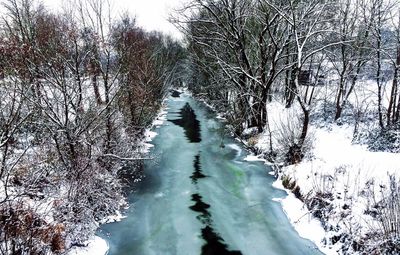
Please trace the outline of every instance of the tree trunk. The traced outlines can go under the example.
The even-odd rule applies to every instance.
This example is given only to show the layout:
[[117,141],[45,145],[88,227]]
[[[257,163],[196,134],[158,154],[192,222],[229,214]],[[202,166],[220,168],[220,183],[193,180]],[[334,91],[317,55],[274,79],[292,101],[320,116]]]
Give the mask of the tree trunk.
[[295,72],[300,72],[298,71],[292,71],[291,76],[292,76],[289,83],[289,87],[288,87],[286,92],[287,96],[286,103],[286,108],[290,108],[293,104],[296,94],[296,81],[298,84],[298,75],[300,74],[295,74]]
[[[291,72],[288,67],[288,69],[285,72],[285,94],[286,104],[286,108],[288,108],[292,105],[293,101],[294,100],[292,91],[293,87],[293,77],[291,77]],[[285,65],[288,66],[290,61],[290,50],[288,46],[286,52],[287,56],[285,60]]]
[[396,110],[396,105],[398,89],[398,80],[400,61],[400,47],[398,47],[397,51],[397,55],[396,62],[394,65],[394,75],[393,79],[391,92],[390,96],[388,109],[387,114],[387,123],[388,127],[392,122],[394,125],[395,120]]
[[298,145],[301,149],[303,146],[307,136],[309,123],[310,119],[310,112],[302,101],[300,97],[298,97],[298,100],[303,112],[304,118],[303,117],[302,131],[299,139]]
[[260,133],[263,131],[266,124],[266,119],[267,121],[266,115],[267,117],[266,108],[267,104],[268,96],[267,88],[263,88],[262,92],[262,96],[260,101],[258,105],[257,114],[257,122],[258,132]]
[[340,80],[338,91],[336,98],[336,109],[335,116],[334,120],[337,121],[341,116],[343,107],[342,106],[342,102],[344,94],[344,86],[346,81],[345,80],[345,76],[346,70],[344,65],[340,77],[341,75]]
[[[381,72],[381,31],[379,27],[378,31],[377,46],[377,68],[376,79],[378,90],[378,108],[379,124],[382,130],[384,127],[383,117],[382,108],[382,91]],[[381,18],[381,17],[379,14],[378,21],[379,22],[378,24],[380,27]]]
[[[393,123],[399,123],[400,121],[400,94],[398,95],[397,96],[397,100],[398,100],[397,105],[396,114],[395,112]],[[400,93],[400,90],[398,90],[399,91]]]
[[389,126],[392,122],[393,121],[392,117],[392,113],[395,113],[395,106],[397,90],[397,73],[398,71],[396,67],[394,69],[394,76],[392,84],[391,94],[390,95],[388,108],[387,113],[387,125]]
[[292,72],[293,78],[293,82],[294,90],[292,91],[299,103],[303,112],[303,121],[300,136],[298,137],[298,141],[290,147],[288,152],[287,155],[287,159],[290,163],[295,164],[299,162],[303,159],[304,155],[302,151],[303,149],[304,143],[306,139],[308,133],[308,129],[310,120],[310,112],[298,91],[299,91],[299,80],[300,68],[294,68]]
[[102,100],[100,94],[97,81],[97,76],[95,73],[92,77],[92,84],[96,100],[96,101],[98,105],[102,104]]

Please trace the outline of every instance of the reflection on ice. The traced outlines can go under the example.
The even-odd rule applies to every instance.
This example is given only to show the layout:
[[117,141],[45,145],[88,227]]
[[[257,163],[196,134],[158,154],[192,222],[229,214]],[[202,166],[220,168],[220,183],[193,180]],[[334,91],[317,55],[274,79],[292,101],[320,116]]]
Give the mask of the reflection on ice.
[[207,177],[207,176],[202,173],[200,162],[200,155],[196,155],[195,157],[194,164],[194,171],[192,175],[189,177],[191,178],[193,183],[196,184],[197,184],[198,180],[199,179]]
[[175,98],[179,98],[182,93],[176,90],[172,90],[171,95],[171,96]]
[[196,217],[201,223],[206,224],[211,224],[211,223],[210,219],[211,215],[208,210],[210,207],[210,205],[205,203],[202,201],[202,197],[198,194],[193,194],[192,197],[192,201],[194,201],[196,203],[188,208],[196,212],[200,213],[200,215]]
[[243,254],[238,251],[229,251],[224,241],[215,231],[212,227],[211,215],[209,211],[210,205],[203,202],[202,197],[198,194],[192,194],[192,200],[196,203],[188,208],[194,211],[200,213],[197,217],[197,219],[206,226],[201,230],[202,234],[202,238],[207,242],[203,245],[201,255],[209,255],[216,254],[214,255]]
[[202,250],[201,255],[240,255],[243,254],[239,251],[231,251],[227,250],[227,245],[223,243],[223,241],[219,235],[215,233],[213,229],[209,226],[206,226],[206,227],[202,229],[202,238],[208,242],[202,247]]
[[200,124],[196,117],[196,115],[191,107],[187,102],[184,107],[179,111],[181,119],[169,120],[173,123],[184,128],[186,137],[188,138],[190,142],[195,143],[197,143],[201,141],[200,134]]

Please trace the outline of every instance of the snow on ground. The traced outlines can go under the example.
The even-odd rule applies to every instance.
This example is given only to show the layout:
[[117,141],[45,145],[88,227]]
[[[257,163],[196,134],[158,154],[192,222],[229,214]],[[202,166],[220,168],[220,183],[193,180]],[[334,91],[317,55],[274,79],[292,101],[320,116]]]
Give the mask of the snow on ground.
[[[400,154],[385,152],[375,152],[369,151],[365,145],[352,144],[352,127],[348,126],[340,126],[334,125],[329,129],[314,129],[315,141],[313,153],[314,158],[306,160],[299,164],[286,167],[283,171],[294,176],[304,190],[311,190],[318,180],[313,180],[311,176],[317,174],[331,178],[337,176],[340,172],[346,176],[348,183],[342,183],[343,188],[354,189],[362,188],[358,185],[363,185],[372,179],[382,184],[387,183],[389,174],[394,174],[400,170]],[[348,190],[350,192],[356,190]]]
[[[332,195],[333,215],[329,220],[329,225],[342,227],[344,232],[347,224],[353,226],[361,237],[378,225],[371,216],[365,213],[372,205],[371,198],[364,195],[369,190],[377,190],[373,197],[378,202],[383,193],[379,193],[380,187],[389,187],[389,175],[394,175],[400,173],[400,154],[396,153],[369,151],[366,145],[352,144],[354,127],[350,125],[327,124],[329,126],[321,128],[310,124],[310,129],[313,136],[313,148],[311,152],[311,157],[306,158],[299,164],[287,166],[281,169],[283,175],[289,176],[300,188],[301,194],[305,197],[319,193]],[[340,247],[338,243],[334,246],[326,246],[326,241],[331,237],[340,233],[328,233],[324,231],[319,221],[312,216],[303,203],[288,190],[289,196],[280,201],[285,211],[298,232],[303,237],[314,241],[325,254],[336,254]],[[291,110],[285,109],[280,103],[273,103],[270,116],[270,127],[273,133],[291,114]],[[267,132],[259,136],[256,146],[263,151],[268,151],[269,137]],[[282,180],[278,180],[273,186],[282,188]],[[257,156],[248,156],[246,160],[258,160]],[[274,143],[279,142],[275,138]]]
[[[315,142],[313,153],[314,157],[310,159],[305,160],[299,164],[288,166],[283,168],[283,173],[293,178],[300,187],[303,195],[320,192],[322,194],[332,193],[332,203],[335,209],[346,208],[339,213],[344,213],[352,225],[357,226],[359,235],[365,234],[376,224],[370,215],[365,214],[373,205],[371,199],[378,201],[382,198],[382,193],[378,192],[380,188],[389,186],[389,176],[400,173],[400,154],[396,153],[382,152],[375,152],[369,151],[365,145],[352,144],[352,127],[348,126],[341,126],[333,125],[330,129],[322,128],[314,128]],[[376,190],[377,192],[368,197],[364,195],[371,190]],[[333,221],[331,224],[336,225],[341,223]]]
[[[290,221],[297,231],[301,237],[308,239],[314,242],[322,252],[328,255],[333,255],[338,253],[329,247],[324,246],[321,242],[321,237],[325,237],[325,231],[321,225],[321,222],[315,218],[311,216],[308,210],[302,202],[298,199],[290,192],[288,192],[288,196],[283,199],[274,199],[279,202],[280,202],[284,210]],[[280,189],[285,190],[280,180],[276,180],[273,184],[274,187]]]
[[163,105],[160,111],[150,127],[145,131],[144,136],[143,151],[141,152],[146,153],[148,153],[153,146],[150,142],[159,134],[157,132],[152,130],[159,128],[167,119],[167,112],[168,108],[167,108],[165,103],[163,103]]
[[107,242],[103,239],[97,236],[94,236],[93,238],[89,240],[86,247],[75,247],[68,252],[68,255],[98,255],[107,254],[109,248]]
[[[366,145],[354,144],[353,140],[354,124],[345,123],[341,125],[318,121],[314,124],[311,124],[309,130],[313,143],[310,154],[299,164],[282,167],[281,174],[290,177],[300,188],[301,195],[306,199],[323,194],[328,194],[327,201],[332,208],[326,225],[339,229],[335,232],[325,232],[319,220],[313,218],[303,202],[298,199],[288,190],[289,195],[284,199],[280,201],[287,215],[300,235],[315,242],[325,254],[338,254],[340,249],[340,241],[333,246],[329,241],[332,237],[350,233],[361,240],[367,234],[379,229],[379,224],[371,215],[366,213],[381,199],[389,193],[389,176],[393,175],[399,178],[400,170],[400,153],[394,153],[369,151]],[[284,104],[275,100],[268,104],[268,118],[269,122],[264,133],[250,138],[256,140],[255,147],[264,153],[269,151],[271,139],[275,150],[285,150],[281,130],[298,130],[295,117],[301,115],[301,110],[296,104],[291,108],[287,109]],[[349,97],[349,103],[358,108],[369,108],[370,111],[377,100],[376,87],[375,81],[361,80],[356,85],[364,87]],[[372,126],[376,126],[376,119],[372,118],[368,120],[363,128],[368,132]],[[386,86],[383,105],[387,106],[387,96],[390,86]],[[250,155],[245,159],[250,161],[259,160],[260,157]],[[282,181],[280,179],[273,185],[278,188],[282,188]],[[274,164],[282,166],[282,157]]]
[[159,113],[155,120],[153,121],[152,126],[153,127],[158,127],[162,125],[166,119],[167,109],[166,107],[165,109],[165,105],[162,110]]
[[105,224],[114,222],[118,222],[127,217],[120,212],[121,211],[117,211],[116,210],[115,215],[114,215],[107,217],[101,221],[100,220],[100,224]]

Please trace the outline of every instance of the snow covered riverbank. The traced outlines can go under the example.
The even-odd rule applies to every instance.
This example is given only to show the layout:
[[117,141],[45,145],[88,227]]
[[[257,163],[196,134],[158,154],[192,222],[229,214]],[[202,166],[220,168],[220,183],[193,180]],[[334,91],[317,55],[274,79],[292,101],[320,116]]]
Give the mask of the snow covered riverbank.
[[[348,248],[349,242],[362,244],[366,242],[374,242],[374,240],[368,239],[368,235],[379,232],[380,226],[379,217],[376,217],[377,210],[376,206],[384,197],[389,194],[390,178],[394,178],[400,170],[400,154],[396,153],[369,151],[366,145],[352,144],[352,128],[346,125],[342,126],[333,125],[328,128],[314,128],[314,148],[312,152],[313,156],[296,165],[287,166],[282,168],[282,174],[292,179],[300,188],[301,194],[310,206],[314,205],[313,210],[320,210],[313,214],[321,217],[328,232],[324,235],[320,235],[319,240],[313,240],[331,247],[330,250],[342,253],[341,246]],[[295,206],[293,202],[285,201],[281,202],[295,226],[299,226],[299,234],[302,230],[301,223],[291,217],[301,204]],[[358,252],[355,248],[352,253]]]
[[68,254],[69,255],[98,255],[107,254],[107,252],[109,248],[107,242],[103,239],[97,236],[92,237],[89,241],[88,239],[87,246],[83,247],[75,247],[70,250]]
[[[379,213],[376,207],[383,198],[390,195],[390,180],[397,180],[397,175],[400,171],[400,154],[380,151],[370,151],[366,145],[353,144],[353,136],[354,126],[330,124],[324,127],[314,125],[310,127],[313,139],[313,146],[307,157],[298,164],[280,167],[280,178],[274,183],[275,187],[284,189],[281,178],[284,178],[300,189],[302,202],[290,191],[288,196],[280,201],[286,213],[300,235],[313,241],[327,254],[342,254],[357,253],[357,248],[348,248],[367,243],[372,244],[379,241],[367,237],[373,233],[378,233],[382,223],[377,216]],[[261,134],[257,139],[255,147],[262,151],[268,151],[267,145],[269,141],[268,134]],[[281,105],[275,105],[273,117],[276,123],[282,120],[282,116],[291,114]]]
[[326,246],[322,242],[322,237],[326,234],[322,226],[320,221],[311,215],[309,211],[306,207],[303,202],[296,198],[294,194],[284,188],[280,179],[274,182],[273,186],[280,189],[285,190],[289,193],[286,198],[280,199],[276,199],[276,201],[280,202],[287,216],[294,227],[301,237],[308,239],[314,242],[322,252],[328,255],[333,255],[338,253]]
[[[73,247],[68,253],[68,255],[104,255],[108,253],[109,247],[107,241],[100,237],[96,235],[87,241],[84,247]],[[142,146],[142,153],[148,153],[153,146],[150,142],[159,134],[155,130],[161,126],[166,120],[167,109],[164,103],[163,106],[154,120],[152,124],[144,133],[144,138]],[[122,220],[125,216],[118,211],[114,217],[109,217],[101,223],[104,224],[111,222],[117,222]]]

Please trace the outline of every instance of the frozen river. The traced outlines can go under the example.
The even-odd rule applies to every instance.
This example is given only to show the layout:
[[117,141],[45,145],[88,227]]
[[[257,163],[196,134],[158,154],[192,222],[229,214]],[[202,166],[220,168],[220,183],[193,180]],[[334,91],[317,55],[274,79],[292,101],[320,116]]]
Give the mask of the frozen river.
[[225,134],[222,124],[202,104],[187,96],[183,95],[177,98],[169,97],[168,102],[168,120],[156,131],[160,134],[151,142],[155,145],[150,154],[156,160],[146,161],[144,169],[145,179],[135,186],[135,191],[129,197],[130,207],[126,213],[127,217],[120,222],[103,225],[99,234],[106,239],[110,246],[109,255],[216,255],[233,254],[256,255],[282,255],[321,254],[313,243],[300,237],[291,225],[279,203],[272,199],[286,197],[286,192],[272,188],[273,176],[268,175],[269,169],[261,162],[248,162],[244,160],[247,154],[235,140]]

